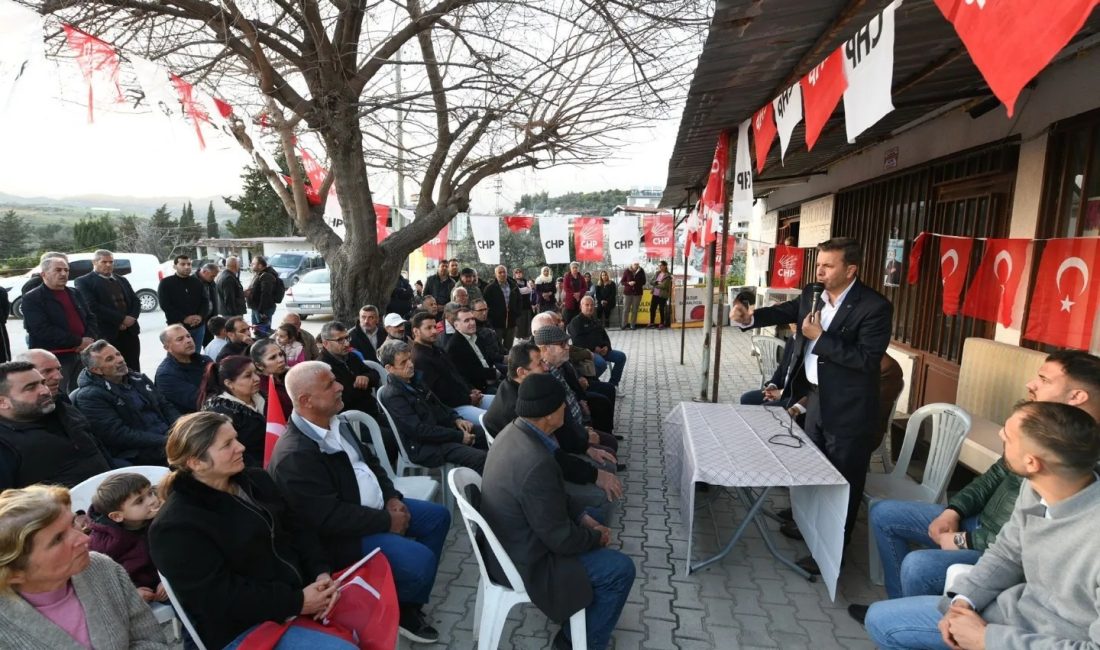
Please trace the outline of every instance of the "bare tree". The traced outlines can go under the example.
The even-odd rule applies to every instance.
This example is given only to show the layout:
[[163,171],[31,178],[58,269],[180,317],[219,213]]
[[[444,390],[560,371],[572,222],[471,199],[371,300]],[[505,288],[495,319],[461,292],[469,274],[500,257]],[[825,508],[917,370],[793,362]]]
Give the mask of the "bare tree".
[[[419,0],[220,0],[29,0],[25,3],[135,53],[161,62],[186,79],[230,99],[235,107],[233,135],[253,156],[300,229],[331,265],[334,308],[338,318],[351,318],[366,301],[385,305],[404,259],[458,214],[469,209],[471,191],[484,179],[513,170],[566,163],[591,164],[611,157],[622,133],[663,112],[688,81],[700,34],[709,20],[707,0],[443,0],[425,8]],[[289,165],[290,186],[256,154],[242,120],[263,112],[288,160],[295,160],[295,138],[314,137],[321,142],[331,171],[320,189],[321,205],[310,205],[300,165]],[[371,184],[400,165],[402,174],[417,181],[415,221],[379,243]],[[323,216],[333,183],[346,230],[342,241]]]

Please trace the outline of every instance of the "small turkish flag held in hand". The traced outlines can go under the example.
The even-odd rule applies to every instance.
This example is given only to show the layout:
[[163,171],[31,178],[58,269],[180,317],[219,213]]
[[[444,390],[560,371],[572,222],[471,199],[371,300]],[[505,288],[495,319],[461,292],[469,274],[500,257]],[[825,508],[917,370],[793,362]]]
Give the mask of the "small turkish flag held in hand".
[[966,280],[973,243],[974,239],[967,237],[958,237],[940,236],[940,264],[943,289],[942,309],[944,314],[948,316],[958,315],[962,290]]
[[1075,239],[1055,239],[1047,241],[1039,269],[1024,338],[1064,347],[1085,350],[1089,349],[1094,325],[1100,304],[1100,238],[1079,238]]
[[1031,240],[1027,239],[988,239],[986,243],[984,255],[974,279],[968,289],[963,308],[963,315],[990,321],[995,321],[1006,327],[1010,326],[1012,319],[1012,313],[1027,254],[1027,248]]

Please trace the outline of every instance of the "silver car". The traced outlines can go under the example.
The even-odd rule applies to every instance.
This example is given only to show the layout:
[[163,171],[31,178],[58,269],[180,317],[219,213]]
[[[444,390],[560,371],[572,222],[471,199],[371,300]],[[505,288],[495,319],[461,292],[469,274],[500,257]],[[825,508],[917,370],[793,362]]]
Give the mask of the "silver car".
[[304,319],[310,315],[321,314],[332,314],[331,290],[329,268],[324,268],[304,274],[294,286],[287,288],[282,306],[289,312],[297,314]]

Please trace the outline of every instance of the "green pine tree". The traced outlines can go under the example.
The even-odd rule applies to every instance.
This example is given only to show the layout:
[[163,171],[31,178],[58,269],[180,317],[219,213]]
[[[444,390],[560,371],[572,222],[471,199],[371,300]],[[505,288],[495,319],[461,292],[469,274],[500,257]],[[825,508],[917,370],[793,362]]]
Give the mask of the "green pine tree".
[[24,219],[12,209],[8,209],[0,219],[0,258],[12,258],[24,255],[27,251],[28,226]]
[[88,215],[75,224],[73,230],[73,237],[77,248],[81,250],[92,250],[100,248],[115,248],[118,234],[110,219],[107,215],[94,216]]
[[220,228],[215,216],[215,211],[211,200],[208,206],[206,225],[206,235],[210,238],[216,238],[220,237]]
[[240,214],[239,219],[227,223],[228,232],[234,237],[242,238],[269,236],[284,236],[298,233],[277,194],[257,167],[249,166],[241,176],[243,183],[242,193],[236,197],[223,197],[226,203]]

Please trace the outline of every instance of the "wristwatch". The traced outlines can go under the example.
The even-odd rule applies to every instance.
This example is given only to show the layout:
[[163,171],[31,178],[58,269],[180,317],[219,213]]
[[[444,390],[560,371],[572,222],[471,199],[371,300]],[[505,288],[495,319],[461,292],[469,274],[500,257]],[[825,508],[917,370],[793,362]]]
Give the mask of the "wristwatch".
[[953,537],[954,543],[958,549],[967,549],[966,538],[966,532],[956,532]]

